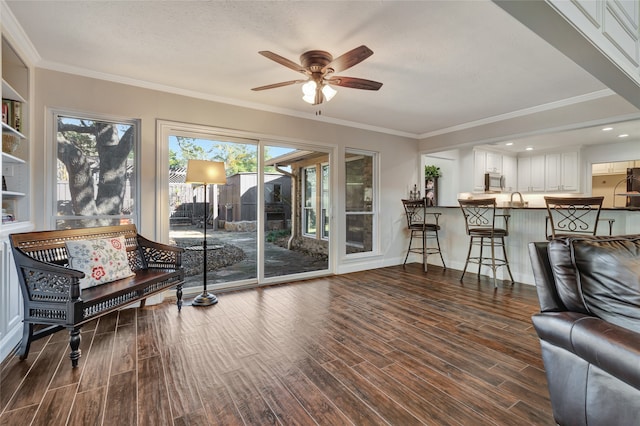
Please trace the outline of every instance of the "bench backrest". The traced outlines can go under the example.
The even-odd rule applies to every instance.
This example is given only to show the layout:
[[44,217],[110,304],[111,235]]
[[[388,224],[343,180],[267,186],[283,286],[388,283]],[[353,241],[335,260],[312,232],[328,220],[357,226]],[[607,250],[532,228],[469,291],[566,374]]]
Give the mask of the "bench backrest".
[[97,227],[60,230],[55,230],[20,233],[9,235],[12,246],[21,250],[26,254],[35,259],[44,262],[52,263],[64,266],[68,265],[68,256],[65,243],[67,241],[108,238],[121,236],[125,237],[127,253],[129,258],[129,263],[135,265],[137,261],[132,262],[132,257],[137,260],[138,256],[138,251],[137,230],[134,224]]

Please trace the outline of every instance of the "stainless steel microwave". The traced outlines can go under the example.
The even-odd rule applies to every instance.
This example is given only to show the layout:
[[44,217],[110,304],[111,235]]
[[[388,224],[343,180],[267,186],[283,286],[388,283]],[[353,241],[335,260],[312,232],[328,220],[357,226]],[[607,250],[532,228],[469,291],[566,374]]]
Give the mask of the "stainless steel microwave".
[[485,192],[502,192],[505,188],[505,179],[503,175],[499,173],[485,173]]

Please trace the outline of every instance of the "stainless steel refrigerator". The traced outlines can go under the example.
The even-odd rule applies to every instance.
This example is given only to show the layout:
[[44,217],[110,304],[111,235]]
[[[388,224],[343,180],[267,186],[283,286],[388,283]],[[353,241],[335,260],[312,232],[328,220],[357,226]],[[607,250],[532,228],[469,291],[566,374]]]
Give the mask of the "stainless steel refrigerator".
[[634,196],[628,196],[626,199],[626,207],[640,207],[640,168],[627,168],[627,185],[626,189],[627,193],[639,193]]

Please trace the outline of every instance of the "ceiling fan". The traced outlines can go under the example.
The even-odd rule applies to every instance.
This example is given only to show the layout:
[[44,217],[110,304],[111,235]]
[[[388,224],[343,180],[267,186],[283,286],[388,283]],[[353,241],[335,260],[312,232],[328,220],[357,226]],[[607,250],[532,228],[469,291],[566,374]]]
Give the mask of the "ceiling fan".
[[337,93],[330,85],[367,90],[379,90],[383,83],[364,79],[351,77],[335,76],[334,73],[343,71],[361,62],[373,54],[372,50],[363,45],[345,53],[334,59],[332,55],[326,51],[316,50],[307,51],[300,56],[300,65],[279,55],[269,51],[262,51],[258,53],[278,63],[307,76],[306,80],[293,80],[257,87],[250,90],[258,91],[281,87],[301,83],[305,83],[302,87],[304,101],[314,105],[321,104],[324,100],[328,101]]

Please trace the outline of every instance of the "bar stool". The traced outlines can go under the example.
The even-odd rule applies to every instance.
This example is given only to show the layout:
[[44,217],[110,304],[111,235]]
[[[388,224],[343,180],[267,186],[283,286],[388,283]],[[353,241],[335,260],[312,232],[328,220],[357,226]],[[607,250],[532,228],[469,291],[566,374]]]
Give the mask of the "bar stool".
[[[418,253],[422,255],[423,259],[424,271],[427,272],[427,257],[431,254],[439,254],[444,270],[446,266],[441,250],[438,235],[440,228],[438,221],[441,213],[427,211],[432,207],[427,207],[427,198],[415,200],[409,200],[403,199],[402,202],[404,207],[408,230],[410,231],[410,241],[403,265],[405,266],[410,253]],[[413,239],[416,234],[421,238],[423,244],[419,247],[412,247]],[[427,241],[434,238],[436,245],[435,247],[429,247]],[[433,221],[431,222],[426,219],[433,216]]]
[[[560,197],[546,196],[544,197],[548,213],[545,232],[548,239],[569,235],[596,235],[599,219],[601,209],[604,198],[603,196],[593,197]],[[609,221],[609,232],[611,235],[612,223],[613,219],[605,219]]]
[[[496,272],[499,267],[506,266],[512,285],[514,281],[510,268],[507,256],[504,238],[508,235],[508,221],[510,214],[496,214],[496,202],[495,198],[487,198],[485,199],[459,199],[458,201],[465,219],[466,233],[470,237],[468,253],[463,272],[460,280],[462,281],[469,263],[474,263],[478,264],[478,279],[480,278],[481,266],[489,266],[493,271],[494,287],[497,287]],[[496,217],[504,221],[504,228],[496,227]],[[476,256],[472,256],[472,250],[474,246],[479,247],[479,254]],[[490,248],[490,256],[484,256],[483,250],[486,247]],[[496,248],[502,249],[502,257],[496,257]]]

